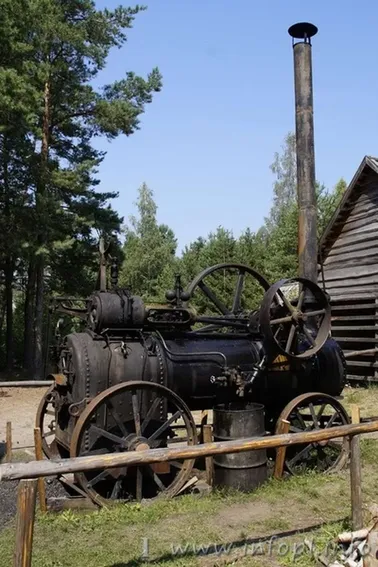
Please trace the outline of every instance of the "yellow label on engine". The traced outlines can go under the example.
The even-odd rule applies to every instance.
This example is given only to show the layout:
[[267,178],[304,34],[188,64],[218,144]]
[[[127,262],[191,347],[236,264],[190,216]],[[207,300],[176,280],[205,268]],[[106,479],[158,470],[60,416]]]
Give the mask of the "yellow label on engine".
[[270,367],[271,372],[272,371],[285,371],[289,370],[290,367],[289,362],[286,356],[282,355],[278,355],[273,361]]

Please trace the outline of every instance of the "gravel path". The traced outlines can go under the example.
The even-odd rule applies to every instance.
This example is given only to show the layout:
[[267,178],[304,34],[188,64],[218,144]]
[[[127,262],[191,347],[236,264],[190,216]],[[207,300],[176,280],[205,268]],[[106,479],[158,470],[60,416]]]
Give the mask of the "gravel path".
[[[0,500],[1,504],[0,509],[0,532],[16,514],[17,491],[18,481],[5,481],[0,483]],[[53,478],[46,481],[46,494],[47,498],[67,496],[67,493],[61,483]]]

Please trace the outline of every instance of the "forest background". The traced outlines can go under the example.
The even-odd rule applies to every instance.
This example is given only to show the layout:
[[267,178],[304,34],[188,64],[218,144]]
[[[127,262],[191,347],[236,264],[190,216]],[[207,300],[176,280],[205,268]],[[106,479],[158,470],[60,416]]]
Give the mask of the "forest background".
[[[155,94],[162,90],[163,80],[157,67],[144,78],[130,71],[112,83],[95,89],[95,79],[104,68],[111,49],[123,46],[138,14],[144,7],[120,7],[114,10],[98,10],[92,0],[0,0],[2,49],[0,53],[0,368],[7,376],[22,372],[30,378],[43,379],[48,336],[47,325],[49,298],[56,296],[87,297],[97,285],[99,260],[98,243],[100,236],[112,244],[113,254],[118,257],[121,265],[119,283],[147,300],[163,301],[167,289],[172,288],[175,275],[180,273],[185,287],[204,267],[223,262],[239,262],[255,268],[271,282],[297,274],[297,225],[295,136],[288,132],[280,150],[273,157],[271,168],[274,178],[272,207],[263,225],[256,232],[246,227],[237,239],[227,227],[209,227],[212,231],[191,243],[179,254],[174,231],[166,224],[159,224],[153,190],[145,182],[136,192],[137,215],[125,221],[117,212],[117,192],[101,192],[97,171],[106,154],[95,149],[94,139],[132,135],[140,126],[140,118]],[[317,184],[318,236],[322,233],[347,186],[342,177],[333,189]],[[258,198],[259,188],[251,188],[251,199]]]

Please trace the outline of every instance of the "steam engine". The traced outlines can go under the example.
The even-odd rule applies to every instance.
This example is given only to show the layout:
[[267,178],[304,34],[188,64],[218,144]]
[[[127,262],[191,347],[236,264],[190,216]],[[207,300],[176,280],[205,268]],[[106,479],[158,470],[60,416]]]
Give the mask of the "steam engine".
[[[251,401],[265,404],[267,430],[272,431],[280,413],[290,400],[308,392],[319,392],[337,397],[345,385],[345,365],[341,349],[329,335],[330,309],[326,296],[318,286],[304,279],[283,280],[272,286],[250,268],[236,264],[223,264],[207,269],[196,278],[187,291],[183,291],[178,277],[175,290],[167,292],[167,305],[146,305],[141,298],[121,289],[98,291],[89,298],[85,312],[86,328],[84,332],[72,333],[65,337],[60,349],[58,373],[53,375],[55,384],[42,404],[38,420],[43,427],[49,405],[53,407],[55,440],[49,444],[45,437],[44,448],[48,456],[90,454],[94,451],[135,450],[166,445],[177,436],[172,415],[185,423],[187,443],[197,442],[191,411],[209,409],[220,403],[229,404],[234,401],[247,405]],[[211,290],[205,279],[220,271],[229,271],[237,276],[237,284],[231,306],[227,306]],[[246,276],[254,277],[264,289],[264,297],[260,308],[249,312],[243,309],[242,290]],[[112,497],[115,481],[94,490],[93,477],[82,479],[79,474],[79,484],[95,499]],[[199,315],[189,303],[196,292],[203,293],[214,307],[210,315]],[[293,299],[289,299],[284,289],[291,285],[296,290]]]

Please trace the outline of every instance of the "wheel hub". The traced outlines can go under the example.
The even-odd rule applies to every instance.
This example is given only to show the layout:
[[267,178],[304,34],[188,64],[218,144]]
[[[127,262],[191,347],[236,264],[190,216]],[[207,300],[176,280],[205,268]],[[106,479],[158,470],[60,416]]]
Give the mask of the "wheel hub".
[[127,450],[132,451],[139,451],[148,450],[150,447],[147,438],[133,434],[126,438],[125,442]]

